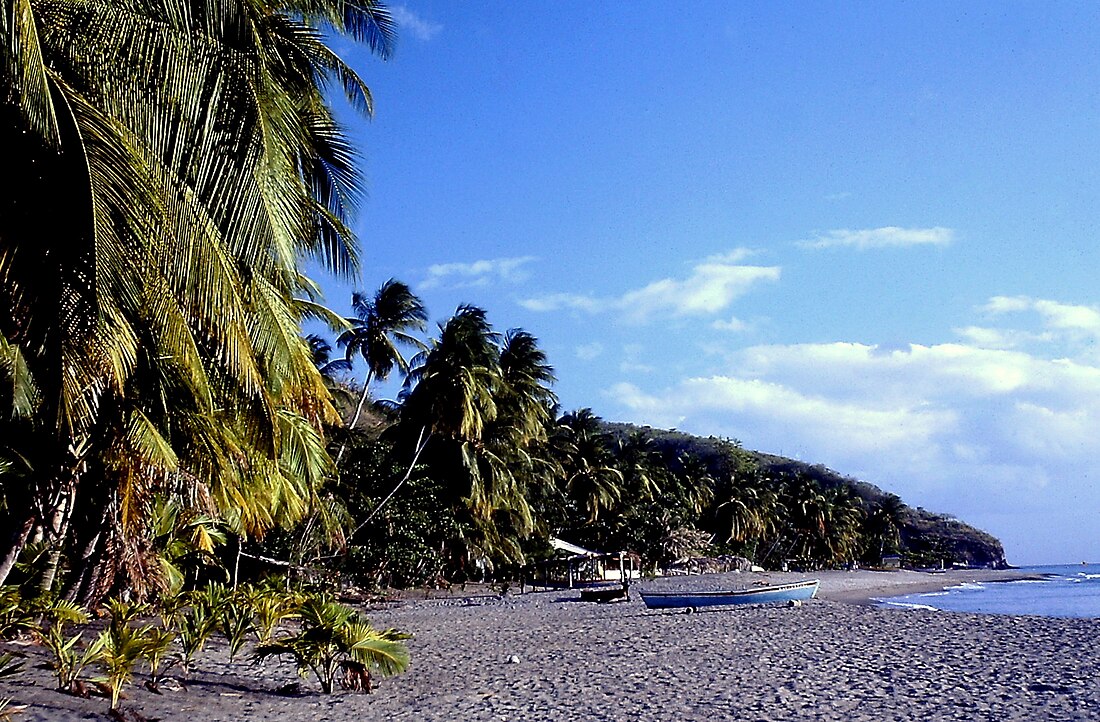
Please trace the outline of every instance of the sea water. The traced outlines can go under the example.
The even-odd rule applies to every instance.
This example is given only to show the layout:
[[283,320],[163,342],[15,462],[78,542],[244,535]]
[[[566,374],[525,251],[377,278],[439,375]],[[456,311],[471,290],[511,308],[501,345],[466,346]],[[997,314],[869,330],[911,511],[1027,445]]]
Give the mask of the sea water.
[[949,588],[939,592],[916,594],[878,600],[881,606],[897,608],[918,608],[980,613],[1058,617],[1100,618],[1100,564],[1022,566],[1019,571],[1043,576],[1043,579],[1003,582],[969,583]]

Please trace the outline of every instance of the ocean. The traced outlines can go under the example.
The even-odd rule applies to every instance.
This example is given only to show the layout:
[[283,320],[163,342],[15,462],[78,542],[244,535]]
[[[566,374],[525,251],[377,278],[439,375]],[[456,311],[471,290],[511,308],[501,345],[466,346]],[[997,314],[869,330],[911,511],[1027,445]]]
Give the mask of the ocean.
[[1013,615],[1033,615],[1051,617],[1100,618],[1100,564],[1021,566],[1020,571],[1045,576],[1043,580],[1027,580],[1004,582],[965,584],[938,592],[915,594],[878,600],[880,606],[895,608],[915,608],[965,612]]

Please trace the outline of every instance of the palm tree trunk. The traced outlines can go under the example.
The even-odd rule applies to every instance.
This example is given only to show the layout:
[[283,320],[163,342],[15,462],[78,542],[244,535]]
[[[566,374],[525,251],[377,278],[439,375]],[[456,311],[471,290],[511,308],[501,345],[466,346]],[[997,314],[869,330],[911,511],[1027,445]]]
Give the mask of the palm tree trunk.
[[28,514],[22,523],[14,525],[8,541],[7,548],[0,560],[0,584],[4,584],[20,555],[34,526],[35,514]]
[[[369,387],[373,377],[373,371],[369,370],[364,382],[362,393],[355,412],[348,426],[348,432],[353,431],[362,413],[364,406],[369,394]],[[346,450],[347,442],[346,437],[343,443],[342,443],[334,463],[338,467]]]
[[68,531],[76,492],[75,488],[63,495],[56,506],[49,525],[48,533],[52,538],[53,545],[47,557],[47,563],[39,586],[40,592],[44,595],[49,593],[53,586],[56,579],[62,555],[62,551]]

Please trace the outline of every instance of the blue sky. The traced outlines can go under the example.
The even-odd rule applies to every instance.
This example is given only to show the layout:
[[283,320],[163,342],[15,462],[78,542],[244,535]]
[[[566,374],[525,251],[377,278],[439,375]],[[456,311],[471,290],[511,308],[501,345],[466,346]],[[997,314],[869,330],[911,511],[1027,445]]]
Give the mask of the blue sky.
[[499,330],[521,326],[539,337],[559,375],[557,391],[566,410],[589,406],[608,419],[736,438],[748,447],[821,464],[896,492],[911,504],[955,515],[1002,538],[1012,563],[1100,561],[1100,293],[1097,289],[1100,177],[1100,5],[1093,3],[719,3],[546,4],[418,2],[393,6],[402,34],[394,57],[385,63],[340,40],[336,45],[373,88],[377,114],[370,123],[347,116],[369,186],[358,224],[364,272],[354,284],[325,280],[329,305],[346,311],[352,287],[371,291],[392,276],[410,283],[441,322],[463,301],[484,307]]

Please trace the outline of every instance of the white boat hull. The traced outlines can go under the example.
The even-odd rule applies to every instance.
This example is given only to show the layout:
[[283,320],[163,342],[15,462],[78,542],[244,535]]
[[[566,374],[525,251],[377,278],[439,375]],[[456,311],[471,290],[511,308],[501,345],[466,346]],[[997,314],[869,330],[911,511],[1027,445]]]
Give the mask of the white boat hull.
[[647,607],[656,609],[675,608],[687,608],[692,609],[701,607],[797,601],[802,601],[815,598],[819,585],[819,579],[743,590],[722,591],[639,592]]

